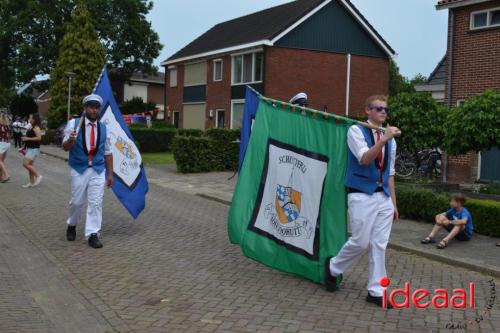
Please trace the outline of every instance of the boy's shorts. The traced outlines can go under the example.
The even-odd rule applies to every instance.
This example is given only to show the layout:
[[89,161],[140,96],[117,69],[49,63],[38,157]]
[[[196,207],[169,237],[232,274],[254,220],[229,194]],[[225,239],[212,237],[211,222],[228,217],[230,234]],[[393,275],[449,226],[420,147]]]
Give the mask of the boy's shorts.
[[[468,241],[471,239],[471,235],[468,234],[465,229],[462,229],[455,237],[455,239],[461,241]],[[454,226],[455,225],[449,224],[444,227],[450,233]],[[447,215],[447,217],[449,220],[453,220],[453,218],[451,215]]]

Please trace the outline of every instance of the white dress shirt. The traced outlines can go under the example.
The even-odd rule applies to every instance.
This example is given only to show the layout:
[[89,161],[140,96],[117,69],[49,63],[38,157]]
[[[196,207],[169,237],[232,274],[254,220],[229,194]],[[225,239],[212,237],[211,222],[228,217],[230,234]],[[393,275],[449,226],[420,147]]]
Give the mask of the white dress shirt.
[[[90,136],[92,128],[91,122],[85,117],[85,127],[86,141],[87,151],[90,151],[91,146],[90,143]],[[67,141],[70,135],[75,129],[75,121],[78,119],[73,119],[68,122],[64,131],[64,137],[63,142]],[[107,131],[106,139],[105,144],[105,150],[104,155],[111,155],[112,153],[111,140],[111,136],[109,131]],[[97,149],[97,143],[98,131],[97,122],[95,122],[96,126],[95,131],[94,144]]]
[[[348,132],[347,140],[349,149],[357,159],[360,164],[363,156],[370,148],[369,148],[361,129],[357,126],[351,126]],[[392,142],[390,160],[390,164],[389,175],[394,177],[395,173],[395,166],[396,152],[397,146],[396,142],[393,137]],[[377,130],[372,130],[373,136],[376,143],[377,141]],[[385,155],[385,144],[382,149],[383,159]]]

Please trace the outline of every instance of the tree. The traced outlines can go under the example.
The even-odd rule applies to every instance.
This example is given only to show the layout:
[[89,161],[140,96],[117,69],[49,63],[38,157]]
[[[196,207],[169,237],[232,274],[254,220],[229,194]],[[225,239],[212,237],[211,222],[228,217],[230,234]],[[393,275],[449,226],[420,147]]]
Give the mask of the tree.
[[400,74],[399,69],[395,61],[391,59],[389,63],[389,96],[395,96],[400,93],[404,92],[408,93],[415,92],[413,85],[409,82],[407,78]]
[[426,84],[428,80],[428,78],[420,73],[419,73],[415,75],[413,79],[410,80],[410,84],[414,87],[415,85],[419,85]]
[[85,5],[91,13],[91,17],[100,39],[106,48],[108,62],[111,67],[123,69],[123,74],[126,78],[135,70],[140,70],[147,73],[153,73],[156,69],[153,65],[153,60],[157,58],[162,47],[158,35],[152,28],[146,17],[153,7],[153,2],[148,0],[57,0],[44,1],[34,0],[0,0],[0,87],[12,88],[16,84],[28,82],[37,76],[50,73],[54,68],[59,46],[65,31],[65,24],[71,20],[71,14],[79,3]]
[[410,152],[415,153],[422,149],[440,147],[443,143],[445,131],[444,127],[447,111],[445,107],[437,103],[429,93],[415,92],[417,93],[401,93],[396,96],[390,97],[389,102],[390,112],[388,122],[392,125],[399,127],[402,131],[402,135],[397,141],[398,149]]
[[154,110],[156,105],[153,103],[145,103],[141,97],[133,97],[133,98],[124,102],[121,107],[121,110],[123,114],[130,114],[141,113],[145,112],[152,111]]
[[464,154],[470,151],[477,151],[486,150],[493,147],[500,147],[500,91],[495,91],[489,90],[482,94],[469,99],[463,104],[450,110],[446,122],[446,133],[445,137],[446,149],[449,154],[454,155]]
[[38,106],[31,96],[25,94],[21,94],[15,96],[12,101],[10,107],[10,111],[13,115],[23,117],[27,117],[31,114],[38,112]]
[[56,61],[55,68],[51,74],[51,101],[49,107],[49,126],[52,128],[59,126],[66,118],[68,89],[68,78],[65,73],[68,72],[74,72],[77,76],[72,80],[71,95],[71,114],[80,113],[82,108],[81,104],[83,97],[91,92],[99,75],[105,63],[105,49],[99,40],[96,32],[90,18],[90,14],[84,4],[77,6],[72,14],[72,20],[67,24],[65,33],[61,43],[59,56]]

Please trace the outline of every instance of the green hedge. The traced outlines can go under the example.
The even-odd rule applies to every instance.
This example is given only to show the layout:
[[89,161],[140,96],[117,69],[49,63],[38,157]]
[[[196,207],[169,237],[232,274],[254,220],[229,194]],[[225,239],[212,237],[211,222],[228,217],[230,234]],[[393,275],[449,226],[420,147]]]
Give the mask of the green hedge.
[[138,147],[141,152],[165,152],[170,150],[172,142],[177,132],[175,129],[169,128],[161,128],[163,129],[153,128],[150,129],[146,128],[135,128],[131,127],[130,130],[135,140]]
[[203,137],[178,135],[174,140],[172,147],[177,166],[179,172],[185,173],[236,170],[238,166],[239,144],[235,142],[239,137],[239,131],[235,130],[219,129],[207,130]]
[[[435,215],[449,209],[449,195],[444,193],[437,193],[431,190],[414,188],[406,188],[402,187],[397,189],[397,200],[399,212],[402,218],[406,218],[425,221],[431,223],[435,223]],[[475,232],[482,234],[496,237],[500,237],[500,202],[485,200],[472,199],[468,198],[465,207],[469,210],[472,215]]]
[[43,135],[42,136],[41,144],[44,145],[49,145],[55,143],[56,131],[57,130],[51,129],[47,129],[46,131],[45,129],[45,134]]
[[203,130],[199,129],[178,129],[178,135],[181,136],[188,136],[197,137],[201,137],[203,136],[205,132]]
[[[152,128],[156,129],[175,128],[173,125],[173,124],[163,121],[153,121],[152,124]],[[145,123],[133,123],[135,124],[130,124],[129,127],[130,129],[134,128],[147,128],[147,124]]]

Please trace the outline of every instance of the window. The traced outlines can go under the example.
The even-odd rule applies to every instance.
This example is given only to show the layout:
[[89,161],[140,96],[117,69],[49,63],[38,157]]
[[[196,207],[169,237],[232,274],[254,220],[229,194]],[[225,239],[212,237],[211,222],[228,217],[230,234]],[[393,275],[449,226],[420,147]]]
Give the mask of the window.
[[263,76],[263,52],[258,52],[256,53],[251,53],[240,55],[233,56],[233,71],[232,84],[244,84],[258,82],[262,82]]
[[472,30],[476,29],[492,27],[500,26],[500,8],[493,9],[477,12],[473,12],[471,15],[471,20],[470,27]]
[[216,110],[216,128],[224,128],[225,126],[225,111],[223,110]]
[[490,25],[500,25],[500,9],[496,9],[498,10],[491,11],[490,14]]
[[223,65],[223,61],[220,59],[218,59],[213,61],[213,72],[214,74],[213,81],[221,81],[222,79]]
[[465,103],[465,100],[463,99],[458,99],[457,102],[457,106],[460,106]]
[[206,85],[207,81],[207,61],[202,61],[200,62],[192,63],[184,65],[184,85],[185,87],[189,86]]
[[177,67],[173,66],[171,67],[169,67],[170,79],[170,87],[176,87],[177,85]]
[[242,101],[234,101],[232,102],[231,123],[231,129],[237,129],[242,127],[243,116],[244,106],[245,105],[244,100],[240,100]]
[[477,28],[486,27],[487,25],[487,12],[482,12],[484,13],[478,13],[473,15],[473,22],[472,26],[473,28]]
[[172,121],[175,128],[179,128],[179,115],[180,115],[178,111],[174,111],[173,113],[173,117]]

